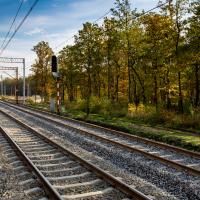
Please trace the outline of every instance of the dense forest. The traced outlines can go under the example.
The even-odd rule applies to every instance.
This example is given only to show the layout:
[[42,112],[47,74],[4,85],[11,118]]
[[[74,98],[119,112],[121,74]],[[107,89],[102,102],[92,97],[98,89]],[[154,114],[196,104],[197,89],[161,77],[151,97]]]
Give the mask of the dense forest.
[[[111,11],[111,17],[105,17],[101,24],[87,22],[83,24],[83,28],[74,37],[74,44],[65,46],[58,54],[60,79],[62,90],[62,97],[63,103],[67,105],[78,104],[83,104],[82,108],[88,114],[92,112],[93,104],[98,105],[97,108],[104,107],[107,113],[117,110],[124,109],[128,111],[152,107],[157,113],[161,110],[171,111],[190,114],[198,111],[200,104],[200,89],[199,85],[200,79],[200,0],[180,0],[158,1],[158,8],[149,12],[138,12],[137,9],[132,10],[129,0],[116,0],[114,7]],[[37,56],[37,58],[32,66],[32,75],[28,78],[32,89],[32,94],[40,94],[46,102],[49,98],[56,95],[55,81],[51,73],[51,57],[54,53],[48,42],[41,41],[33,49]]]

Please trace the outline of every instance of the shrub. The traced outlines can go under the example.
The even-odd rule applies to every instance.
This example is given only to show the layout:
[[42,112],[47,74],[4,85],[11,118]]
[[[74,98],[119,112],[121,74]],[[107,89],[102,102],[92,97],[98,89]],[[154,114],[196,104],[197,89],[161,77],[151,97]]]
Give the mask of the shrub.
[[1,100],[4,101],[7,99],[3,96],[1,96]]
[[35,105],[35,103],[31,98],[27,98],[29,99],[26,99],[26,104],[33,106]]
[[80,99],[76,101],[66,101],[65,104],[65,109],[70,110],[76,110],[85,111],[86,107],[86,102],[87,101]]
[[110,116],[115,117],[123,117],[127,116],[127,105],[126,103],[114,102],[113,102],[109,108],[110,110]]
[[111,113],[111,101],[106,98],[91,97],[90,100],[90,109],[91,113],[95,114],[110,115]]

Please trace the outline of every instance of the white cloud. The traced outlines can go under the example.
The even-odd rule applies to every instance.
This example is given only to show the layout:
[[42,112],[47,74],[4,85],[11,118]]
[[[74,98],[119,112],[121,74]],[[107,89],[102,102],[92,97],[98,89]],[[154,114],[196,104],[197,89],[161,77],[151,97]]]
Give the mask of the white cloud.
[[[30,74],[30,72],[29,70],[31,65],[33,64],[34,60],[36,57],[35,53],[32,50],[34,45],[36,45],[38,41],[37,40],[37,39],[32,40],[28,40],[20,39],[15,38],[10,44],[9,46],[4,52],[2,56],[8,57],[25,58],[26,62],[26,67],[27,67],[26,71],[26,75]],[[22,65],[20,64],[16,64],[12,63],[14,64],[8,64],[10,65],[19,67],[19,72],[22,76],[23,71],[22,69]]]
[[[112,7],[113,7],[114,3],[115,0],[110,0],[105,2],[105,0],[95,0],[93,1],[89,0],[85,0],[83,1],[77,1],[79,2],[73,1],[72,3],[68,3],[68,7],[67,10],[64,10],[57,12],[46,14],[34,16],[30,16],[27,20],[27,21],[24,25],[24,27],[29,28],[36,26],[34,27],[39,27],[43,26],[47,28],[52,28],[56,27],[59,28],[63,27],[66,28],[66,27],[70,28],[81,24],[87,21],[87,20],[92,21],[93,21],[104,14],[106,12]],[[55,6],[59,7],[57,4]]]
[[32,36],[36,34],[41,34],[45,32],[45,30],[40,28],[35,28],[27,32],[24,33],[27,35]]
[[[36,54],[32,51],[34,44],[35,46],[38,42],[43,41],[49,42],[50,47],[52,47],[56,54],[59,50],[60,50],[67,44],[73,44],[73,35],[78,31],[75,29],[71,30],[63,30],[62,32],[58,33],[44,34],[40,35],[35,38],[30,40],[20,39],[15,38],[10,44],[8,48],[5,51],[3,55],[3,56],[10,57],[24,57],[26,60],[26,75],[30,74],[32,72],[28,70],[30,70],[31,66],[36,58]],[[22,76],[23,71],[22,70],[22,65],[20,65],[12,64],[15,66],[19,66],[19,71],[19,72]],[[67,40],[68,38],[72,38],[66,42],[63,43],[63,41]],[[59,47],[57,48],[55,50],[55,47]]]
[[[63,48],[66,44],[73,44],[73,37],[78,31],[82,27],[82,23],[88,21],[92,22],[101,16],[105,13],[112,7],[114,7],[115,0],[93,0],[73,1],[69,4],[66,0],[66,7],[60,8],[60,4],[58,0],[55,5],[53,3],[52,5],[55,9],[55,13],[40,12],[36,15],[30,15],[26,22],[25,22],[13,41],[10,44],[2,56],[21,57],[25,57],[26,61],[27,69],[32,65],[36,57],[35,53],[31,50],[38,42],[43,41],[47,41],[56,53]],[[132,0],[132,8],[137,7],[141,10],[142,8],[146,10],[155,6],[158,0]],[[10,23],[6,22],[1,24],[0,28],[0,32],[7,31]],[[21,21],[20,17],[18,21]],[[3,37],[3,33],[1,36]],[[27,74],[31,72],[27,72]]]

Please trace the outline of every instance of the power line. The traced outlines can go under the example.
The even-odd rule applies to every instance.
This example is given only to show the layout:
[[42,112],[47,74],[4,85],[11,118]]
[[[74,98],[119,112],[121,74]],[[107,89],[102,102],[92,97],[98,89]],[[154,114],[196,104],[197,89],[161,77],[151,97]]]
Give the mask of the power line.
[[17,10],[17,12],[14,18],[8,31],[2,44],[0,48],[1,49],[5,43],[7,38],[8,38],[9,35],[13,26],[20,11],[24,2],[24,0],[21,0],[21,2]]
[[16,34],[23,24],[30,14],[38,2],[40,0],[35,0],[31,7],[23,19],[15,30],[14,32],[4,47],[1,51],[0,54],[1,55],[7,47]]
[[73,38],[75,37],[73,36],[71,37],[70,37],[59,44],[55,47],[52,49],[55,50],[59,48],[59,47],[65,43],[66,43],[72,39]]
[[[60,46],[69,41],[73,38],[75,37],[73,36],[71,37],[70,37],[64,41],[62,42],[54,48],[53,49],[55,50],[59,48]],[[111,11],[110,9],[109,11],[108,11],[103,15],[94,21],[92,22],[95,23],[96,23],[100,20],[107,16]],[[57,52],[57,54],[58,54],[58,53]]]
[[107,16],[111,11],[111,8],[110,10],[100,17],[93,22],[94,23],[96,23],[100,20]]
[[151,9],[146,11],[146,12],[143,13],[139,16],[137,17],[141,17],[141,16],[146,14],[152,11],[165,5],[171,1],[172,0],[169,0],[164,3],[160,4],[157,6]]
[[[130,20],[134,20],[140,17],[149,13],[154,10],[163,6],[170,2],[172,0],[169,0],[152,8],[142,13],[142,14],[130,19]],[[73,36],[71,37],[70,37],[66,40],[61,43],[54,48],[53,48],[54,50],[61,46],[63,44],[67,42],[73,38],[75,37]],[[112,11],[110,10],[103,15],[93,22],[94,23],[95,23],[102,19],[106,16]],[[58,53],[60,52],[56,53],[56,56]]]

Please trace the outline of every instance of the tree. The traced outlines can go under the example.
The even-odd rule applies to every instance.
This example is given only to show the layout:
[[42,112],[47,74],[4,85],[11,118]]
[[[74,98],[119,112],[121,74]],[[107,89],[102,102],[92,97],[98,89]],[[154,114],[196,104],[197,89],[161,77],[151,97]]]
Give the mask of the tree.
[[107,75],[107,95],[108,99],[114,100],[118,101],[119,86],[119,82],[122,65],[121,58],[123,58],[123,52],[121,49],[122,44],[120,38],[120,33],[117,27],[117,22],[114,18],[108,19],[107,17],[104,21],[104,50],[104,56],[106,61],[107,69],[105,70]]
[[[87,115],[89,115],[91,102],[89,97],[95,97],[95,102],[104,99],[115,106],[121,103],[126,106],[129,104],[135,104],[136,111],[140,103],[155,107],[158,112],[160,107],[162,109],[172,109],[181,113],[188,111],[191,105],[198,107],[200,103],[200,90],[199,86],[200,66],[199,43],[200,45],[199,6],[199,0],[194,0],[192,4],[187,3],[190,0],[173,0],[169,1],[163,5],[160,12],[138,13],[136,9],[132,10],[130,4],[130,0],[115,0],[115,9],[111,9],[113,16],[105,18],[102,25],[94,24],[88,22],[84,24],[82,29],[75,35],[74,45],[66,46],[60,51],[59,56],[60,73],[63,85],[63,100],[66,92],[69,102],[81,99],[87,104],[86,109]],[[46,42],[41,42],[33,48],[38,57],[32,68],[36,82],[37,93],[40,93],[47,98],[54,89],[48,90],[52,83],[49,67],[50,58],[53,52]],[[188,15],[188,8],[190,7],[190,15]]]
[[92,94],[97,95],[100,97],[101,87],[101,76],[100,78],[101,70],[101,62],[103,58],[101,56],[101,50],[102,36],[101,29],[97,24],[93,24],[87,22],[87,23],[83,24],[83,29],[79,31],[79,35],[75,37],[75,44],[78,49],[78,53],[79,60],[78,58],[79,63],[78,64],[81,69],[82,72],[84,72],[86,80],[86,84],[85,84],[87,89],[85,93],[85,96],[87,100],[87,114],[88,116],[90,111],[89,104],[90,98]]
[[199,80],[200,62],[200,1],[195,1],[191,4],[190,11],[192,13],[192,17],[190,17],[188,21],[189,25],[189,27],[187,30],[187,45],[189,46],[189,50],[187,53],[189,54],[190,58],[190,63],[193,67],[193,71],[192,69],[195,79],[195,90],[194,105],[195,107],[199,106],[200,100],[200,91],[199,84],[200,84]]
[[32,65],[32,66],[31,70],[33,71],[35,75],[34,79],[36,80],[36,86],[39,90],[41,93],[42,101],[47,100],[49,92],[47,90],[48,83],[51,76],[50,73],[50,64],[53,53],[52,49],[50,48],[48,42],[41,41],[43,42],[39,42],[37,45],[33,47],[33,51],[35,52],[37,56],[36,63]]
[[131,64],[132,66],[131,59],[131,52],[130,33],[130,29],[132,25],[132,21],[133,15],[131,11],[130,4],[129,0],[116,0],[115,4],[116,6],[116,8],[111,10],[113,14],[113,16],[115,16],[118,21],[118,28],[124,33],[125,39],[124,49],[126,56],[126,60],[128,75],[128,99],[129,103],[132,103],[131,90]]
[[77,65],[76,64],[76,58],[77,50],[75,45],[73,46],[67,46],[63,48],[64,49],[59,52],[59,62],[60,70],[59,70],[63,83],[63,94],[64,96],[65,85],[67,89],[68,97],[69,101],[71,101],[75,100],[76,96],[76,92],[78,84],[78,81],[80,77],[79,74],[79,69]]
[[184,68],[180,67],[184,65],[179,64],[180,58],[179,60],[179,55],[181,55],[180,49],[181,51],[183,44],[184,46],[184,38],[182,34],[184,32],[185,28],[185,23],[184,17],[187,12],[188,4],[188,0],[175,0],[174,4],[172,0],[168,2],[170,3],[169,4],[163,7],[163,12],[164,10],[165,14],[169,15],[171,19],[174,23],[174,34],[175,32],[174,41],[174,64],[176,65],[178,81],[178,90],[179,90],[178,94],[179,98],[178,102],[179,112],[183,113],[183,101],[182,82],[182,73],[183,69]]
[[[154,93],[153,100],[153,101],[156,106],[156,110],[158,110],[158,93],[163,91],[166,94],[167,98],[167,104],[169,104],[169,69],[168,65],[170,64],[169,61],[171,59],[172,55],[172,42],[171,42],[174,35],[172,30],[173,24],[170,18],[166,16],[164,16],[157,14],[152,13],[142,18],[145,30],[145,56],[148,61],[149,61],[150,73],[152,77],[154,89],[153,89],[152,93]],[[157,80],[159,77],[163,79],[164,85],[166,85],[166,89],[162,84],[162,81]]]

